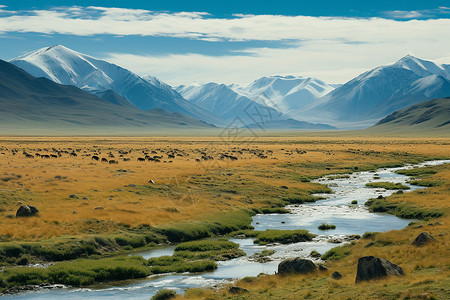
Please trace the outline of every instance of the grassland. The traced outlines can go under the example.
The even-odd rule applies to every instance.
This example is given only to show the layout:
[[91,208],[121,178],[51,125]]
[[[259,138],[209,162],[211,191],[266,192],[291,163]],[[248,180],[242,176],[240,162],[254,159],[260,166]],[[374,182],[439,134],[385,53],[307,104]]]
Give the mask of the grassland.
[[[256,213],[288,212],[282,207],[288,204],[311,202],[319,200],[313,193],[328,193],[331,189],[310,180],[329,174],[342,174],[419,162],[430,159],[449,158],[450,146],[448,139],[312,137],[267,137],[236,139],[212,137],[105,138],[83,137],[72,138],[2,137],[0,143],[0,258],[5,270],[17,270],[15,266],[38,262],[43,263],[58,261],[54,266],[60,266],[70,274],[78,269],[75,264],[94,261],[103,266],[102,260],[115,259],[120,255],[170,242],[183,242],[245,232],[251,233],[251,216]],[[396,194],[389,202],[432,210],[445,211],[448,203],[448,177],[445,166],[424,178],[416,179],[443,183],[432,187],[423,194],[412,192],[413,199],[425,196],[423,202],[411,200],[410,193]],[[38,217],[16,218],[15,212],[22,203],[36,206],[40,211]],[[79,279],[84,284],[98,281],[114,279],[115,275],[101,277],[91,274],[87,280]],[[150,266],[144,266],[145,272],[127,273],[130,278],[151,273]],[[40,271],[41,280],[52,278],[49,271]],[[5,277],[3,287],[20,284]],[[101,162],[101,157],[118,163]],[[351,254],[344,259],[354,258],[352,245]],[[140,262],[136,261],[137,270],[141,270]],[[158,156],[159,161],[146,159]],[[99,157],[99,161],[91,159],[94,155]]]
[[[449,295],[450,275],[449,237],[450,221],[450,164],[415,171],[418,177],[433,181],[443,182],[443,185],[434,185],[424,190],[418,190],[406,193],[396,193],[382,200],[391,205],[413,207],[419,220],[411,223],[407,228],[383,233],[366,232],[362,238],[349,244],[331,249],[322,256],[328,271],[318,272],[312,275],[294,275],[290,276],[266,275],[241,279],[235,285],[249,290],[248,292],[238,295],[229,294],[227,287],[217,291],[195,289],[187,292],[183,298],[188,299],[356,299],[363,295],[368,299],[447,299]],[[358,258],[369,255],[385,258],[396,264],[400,265],[406,272],[406,276],[373,281],[356,285],[355,281]],[[422,232],[427,232],[437,239],[437,242],[420,247],[412,246],[411,242]],[[331,274],[335,271],[339,271],[344,277],[340,280],[331,279]],[[430,211],[439,211],[440,215],[426,215]],[[393,210],[387,213],[397,213]]]

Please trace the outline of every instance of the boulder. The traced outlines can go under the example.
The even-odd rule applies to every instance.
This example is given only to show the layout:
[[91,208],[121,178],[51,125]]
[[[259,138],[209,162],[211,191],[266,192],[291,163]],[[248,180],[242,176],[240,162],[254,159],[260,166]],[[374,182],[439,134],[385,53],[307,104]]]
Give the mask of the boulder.
[[248,290],[247,289],[236,286],[231,286],[233,287],[230,287],[228,291],[230,292],[228,293],[235,294],[240,294],[245,293],[250,291]]
[[315,272],[317,269],[316,265],[310,260],[304,259],[303,259],[299,257],[295,258],[291,258],[283,260],[278,266],[278,273],[281,274],[305,274]]
[[335,271],[334,273],[333,271],[332,277],[333,279],[338,280],[342,278],[343,277],[341,273],[337,271]]
[[17,211],[16,213],[16,217],[28,217],[37,215],[39,212],[39,211],[36,207],[29,205],[21,205]]
[[371,256],[366,256],[358,259],[357,273],[355,281],[357,283],[363,281],[367,281],[375,279],[379,279],[384,278],[390,276],[403,276],[404,272],[401,267],[398,266],[385,259],[375,257]]
[[419,246],[419,247],[436,241],[434,237],[424,231],[417,236],[411,244],[415,246]]

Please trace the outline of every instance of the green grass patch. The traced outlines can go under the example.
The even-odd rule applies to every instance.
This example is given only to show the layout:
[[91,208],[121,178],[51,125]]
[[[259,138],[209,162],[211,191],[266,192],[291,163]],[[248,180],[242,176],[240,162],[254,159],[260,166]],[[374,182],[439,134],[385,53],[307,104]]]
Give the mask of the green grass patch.
[[158,228],[159,233],[167,237],[170,242],[182,242],[202,239],[218,235],[228,234],[235,231],[249,229],[254,229],[251,225],[252,217],[255,213],[252,211],[238,210],[215,216],[214,221],[204,221],[182,222],[175,224],[173,224]]
[[65,236],[46,241],[29,243],[27,242],[2,242],[0,245],[0,266],[11,265],[17,264],[22,265],[37,262],[60,261],[71,260],[79,258],[84,258],[117,252],[121,250],[129,250],[142,247],[152,247],[165,241],[164,237],[157,234],[148,229],[147,233],[126,233],[107,236],[108,235],[98,235],[86,237],[77,237]]
[[239,249],[239,245],[230,241],[224,240],[202,240],[196,241],[186,242],[178,245],[175,249],[174,256],[181,257],[191,260],[204,259],[211,259],[217,261],[223,261],[243,256],[245,255],[245,252]]
[[309,233],[307,230],[265,230],[267,231],[258,232],[257,237],[254,242],[255,243],[261,245],[272,243],[277,243],[286,244],[310,241],[317,235]]
[[365,184],[366,187],[373,188],[383,188],[389,190],[397,190],[410,189],[409,187],[404,185],[400,183],[384,182],[372,182]]
[[151,274],[172,273],[180,273],[187,272],[194,273],[214,270],[218,267],[216,261],[222,261],[246,255],[245,252],[240,249],[238,244],[225,240],[200,240],[182,243],[176,246],[173,256],[165,256],[148,259]]
[[263,214],[287,214],[291,213],[290,210],[287,209],[283,207],[263,207],[265,208],[257,209],[253,209],[256,213]]
[[350,245],[345,245],[341,246],[335,247],[326,252],[321,258],[323,260],[339,260],[347,256],[351,253],[350,248],[349,250]]
[[423,180],[414,180],[409,182],[409,184],[418,186],[429,187],[434,187],[443,185],[444,182],[442,181],[437,181],[427,180],[421,179]]
[[419,177],[425,175],[429,175],[438,173],[436,172],[438,171],[434,170],[434,167],[420,167],[422,168],[417,168],[401,170],[397,170],[395,173],[408,176],[415,177]]
[[332,224],[329,224],[323,223],[319,225],[318,228],[320,230],[327,230],[336,229],[336,226]]
[[20,286],[34,284],[39,284],[45,282],[53,284],[63,284],[75,286],[80,286],[92,284],[98,282],[113,280],[121,280],[137,278],[142,278],[150,275],[150,271],[147,265],[147,261],[141,257],[135,256],[120,257],[97,259],[82,259],[66,262],[59,262],[46,268],[22,267],[15,267],[5,268],[0,274],[0,278],[4,283],[4,289],[16,286]]
[[149,269],[151,274],[174,273],[185,273],[183,272],[196,273],[200,272],[211,271],[217,268],[217,262],[207,259],[191,261],[182,257],[174,256],[161,256],[163,257],[151,258],[148,261]]
[[172,299],[176,297],[176,292],[172,290],[168,289],[163,289],[159,291],[150,299],[153,300],[163,300]]
[[443,212],[437,209],[430,209],[417,207],[412,204],[408,203],[400,203],[392,202],[386,199],[377,199],[373,198],[368,200],[365,204],[369,209],[370,212],[374,212],[387,213],[392,214],[398,217],[408,219],[424,219],[437,218],[443,216]]
[[322,197],[318,197],[310,195],[300,195],[298,196],[291,196],[282,198],[282,199],[290,204],[295,204],[312,203],[325,198]]

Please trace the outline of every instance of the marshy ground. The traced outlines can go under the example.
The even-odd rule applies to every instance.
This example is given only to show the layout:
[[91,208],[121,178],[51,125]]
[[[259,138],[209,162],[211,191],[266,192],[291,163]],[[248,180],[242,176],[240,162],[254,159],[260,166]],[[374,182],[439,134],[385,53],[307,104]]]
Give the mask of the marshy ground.
[[[101,262],[105,255],[112,256],[134,250],[154,247],[160,243],[188,241],[249,230],[252,213],[282,212],[286,204],[317,200],[310,194],[329,191],[328,187],[309,181],[327,174],[343,174],[435,159],[449,159],[450,141],[445,138],[273,137],[233,140],[216,137],[118,138],[47,138],[3,137],[0,144],[0,244],[3,266],[7,269],[19,264],[75,259],[76,269],[92,260],[104,265],[120,265],[120,257],[107,258],[112,262]],[[373,298],[405,298],[424,294],[441,296],[448,292],[449,260],[449,239],[450,173],[448,164],[417,175],[417,184],[428,186],[427,190],[399,193],[371,205],[370,210],[395,213],[401,211],[410,213],[438,211],[440,215],[422,215],[428,219],[403,230],[374,235],[340,251],[339,260],[327,262],[330,271],[339,270],[344,276],[341,281],[332,280],[327,272],[308,277],[300,276],[285,278],[274,275],[243,279],[237,283],[251,291],[246,295],[232,296],[225,290],[189,290],[185,297],[210,299],[237,297],[269,299],[328,298],[353,298],[367,290]],[[380,282],[370,285],[354,285],[357,259],[364,255],[373,255],[387,258],[402,266],[408,275],[404,278]],[[125,274],[123,279],[145,276],[150,273],[147,262],[134,258],[126,263],[137,267]],[[410,247],[410,242],[423,230],[437,237],[439,243],[421,248]],[[40,211],[37,217],[15,218],[16,211],[21,204],[36,206]],[[74,280],[75,286],[115,278],[114,274],[83,281]],[[3,287],[9,287],[7,278],[3,278]],[[25,280],[13,284],[31,283]],[[214,267],[205,262],[206,268]]]

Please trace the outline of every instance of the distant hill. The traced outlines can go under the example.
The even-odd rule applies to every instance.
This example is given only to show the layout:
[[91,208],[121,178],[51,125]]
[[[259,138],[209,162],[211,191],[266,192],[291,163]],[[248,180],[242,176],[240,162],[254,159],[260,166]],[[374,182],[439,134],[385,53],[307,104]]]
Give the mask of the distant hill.
[[442,133],[447,132],[450,136],[450,97],[446,98],[440,98],[422,102],[404,109],[394,112],[381,120],[368,130],[374,132],[403,132],[407,133],[420,132],[430,132]]
[[67,86],[58,84],[45,78],[36,78],[10,63],[0,60],[0,134],[42,134],[62,132],[81,134],[86,131],[93,132],[119,132],[123,133],[146,132],[150,133],[159,128],[210,128],[215,126],[178,113],[171,113],[161,109],[146,111],[141,111],[112,91],[108,91],[100,95],[108,100],[98,97],[73,86]]

